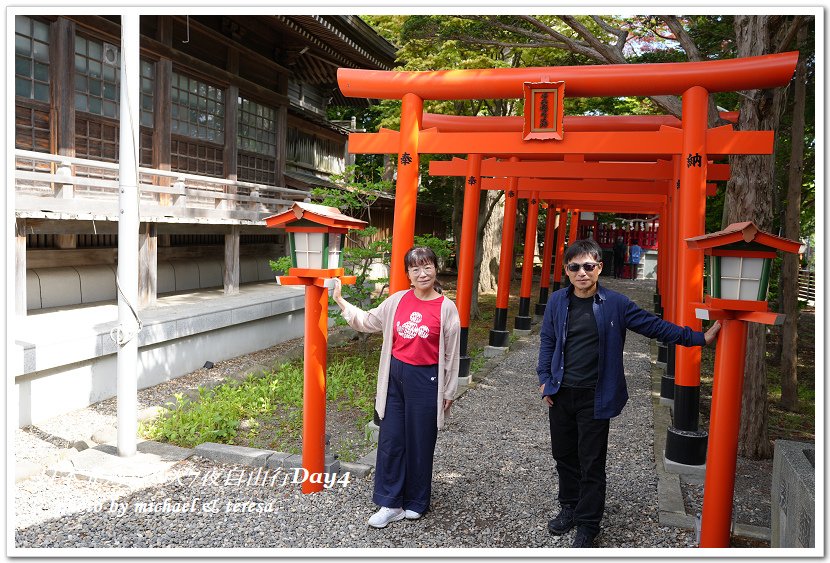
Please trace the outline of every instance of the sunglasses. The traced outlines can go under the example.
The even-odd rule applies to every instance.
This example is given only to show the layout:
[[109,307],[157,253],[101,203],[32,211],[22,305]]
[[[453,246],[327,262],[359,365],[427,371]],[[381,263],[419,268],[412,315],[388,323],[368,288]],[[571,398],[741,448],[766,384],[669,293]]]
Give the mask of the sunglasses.
[[568,271],[573,272],[577,272],[581,269],[584,269],[586,273],[594,272],[592,271],[600,265],[600,263],[587,262],[582,264],[576,263],[570,263],[566,266]]

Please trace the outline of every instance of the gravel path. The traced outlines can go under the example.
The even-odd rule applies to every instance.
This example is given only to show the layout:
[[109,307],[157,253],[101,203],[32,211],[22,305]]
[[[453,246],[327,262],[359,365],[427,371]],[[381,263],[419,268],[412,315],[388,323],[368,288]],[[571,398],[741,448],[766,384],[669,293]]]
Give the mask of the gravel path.
[[[533,335],[455,403],[446,430],[438,436],[431,511],[418,522],[397,521],[384,530],[368,529],[366,519],[376,509],[371,501],[372,477],[337,484],[319,494],[302,495],[298,484],[282,482],[286,474],[260,474],[248,467],[225,465],[194,458],[178,464],[165,483],[136,492],[119,486],[40,476],[19,483],[16,489],[16,519],[15,542],[16,547],[327,547],[542,548],[569,547],[573,532],[560,538],[549,535],[545,523],[555,513],[557,481],[551,456],[546,410],[536,392],[535,367],[539,337]],[[608,498],[603,530],[596,542],[598,547],[691,547],[694,540],[692,532],[657,525],[657,486],[652,455],[653,428],[647,339],[630,334],[625,355],[631,400],[621,416],[612,421],[608,461]],[[99,423],[96,408],[90,416],[89,428]],[[184,507],[197,512],[173,512]]]

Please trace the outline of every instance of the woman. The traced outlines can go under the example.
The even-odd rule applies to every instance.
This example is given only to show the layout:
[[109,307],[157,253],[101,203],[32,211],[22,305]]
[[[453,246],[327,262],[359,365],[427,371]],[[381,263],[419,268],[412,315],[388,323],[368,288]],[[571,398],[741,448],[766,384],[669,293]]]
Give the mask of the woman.
[[429,507],[434,452],[437,435],[456,392],[459,361],[460,320],[455,304],[440,293],[440,287],[437,283],[437,256],[429,247],[413,247],[405,255],[404,262],[412,288],[394,293],[376,308],[366,312],[343,300],[339,279],[333,291],[333,298],[343,312],[343,317],[353,329],[363,332],[383,332],[383,342],[380,359],[375,408],[381,421],[375,475],[373,501],[382,508],[367,521],[370,527],[382,528],[391,522],[403,519],[417,520]]

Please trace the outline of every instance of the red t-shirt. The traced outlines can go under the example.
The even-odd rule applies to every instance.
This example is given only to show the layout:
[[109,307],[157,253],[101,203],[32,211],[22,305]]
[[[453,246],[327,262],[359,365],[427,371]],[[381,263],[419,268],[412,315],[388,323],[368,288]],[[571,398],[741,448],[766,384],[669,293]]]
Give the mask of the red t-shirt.
[[414,295],[414,290],[410,290],[403,297],[397,307],[394,318],[393,342],[392,355],[399,360],[412,365],[431,365],[438,364],[441,313],[441,309],[444,296],[425,301],[418,298]]

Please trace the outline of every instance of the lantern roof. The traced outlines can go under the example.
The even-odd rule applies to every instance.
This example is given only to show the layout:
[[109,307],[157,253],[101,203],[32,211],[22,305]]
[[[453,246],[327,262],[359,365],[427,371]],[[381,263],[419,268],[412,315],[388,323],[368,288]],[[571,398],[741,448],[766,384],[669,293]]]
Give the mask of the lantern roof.
[[784,252],[797,253],[803,252],[804,246],[799,242],[776,236],[761,230],[751,221],[731,224],[721,231],[685,239],[690,249],[702,250],[731,245],[735,243],[753,243]]
[[296,201],[289,209],[281,213],[265,218],[267,227],[281,227],[302,220],[334,228],[347,229],[362,228],[367,224],[366,222],[343,214],[335,207]]

